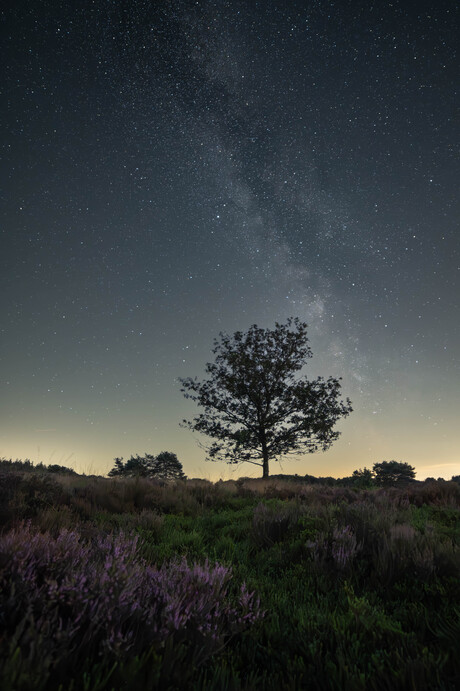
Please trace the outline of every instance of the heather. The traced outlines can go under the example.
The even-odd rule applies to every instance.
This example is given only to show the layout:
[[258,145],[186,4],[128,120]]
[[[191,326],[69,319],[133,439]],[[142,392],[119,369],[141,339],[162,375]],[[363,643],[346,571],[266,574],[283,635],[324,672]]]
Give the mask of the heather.
[[165,563],[158,569],[149,565],[138,554],[138,536],[122,534],[96,534],[92,540],[84,540],[77,532],[61,529],[54,538],[49,532],[39,533],[27,522],[0,537],[1,581],[3,616],[10,639],[10,654],[16,655],[16,666],[12,660],[4,680],[7,687],[16,688],[27,666],[27,685],[31,682],[34,688],[49,688],[60,680],[64,684],[69,670],[77,671],[89,657],[122,660],[148,650],[161,651],[166,647],[184,643],[191,663],[198,664],[223,647],[226,639],[262,617],[258,604],[243,584],[239,592],[230,600],[227,592],[232,569],[218,564],[188,564],[185,558]]
[[215,483],[194,480],[165,484],[147,478],[105,479],[0,464],[0,599],[0,644],[1,688],[20,691],[28,689],[254,689],[457,689],[460,673],[457,649],[460,632],[459,582],[460,560],[460,486],[455,482],[411,483],[403,487],[358,488],[282,478]]

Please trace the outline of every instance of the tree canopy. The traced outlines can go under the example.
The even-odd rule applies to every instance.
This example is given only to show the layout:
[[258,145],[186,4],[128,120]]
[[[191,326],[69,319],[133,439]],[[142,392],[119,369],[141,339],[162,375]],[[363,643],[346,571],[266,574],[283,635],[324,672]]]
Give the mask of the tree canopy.
[[412,466],[405,462],[400,462],[394,460],[390,461],[385,461],[374,463],[373,468],[375,485],[385,486],[400,485],[414,479],[415,477],[415,470]]
[[246,462],[261,466],[264,478],[269,476],[269,461],[290,454],[310,453],[320,450],[326,451],[341,433],[332,429],[338,420],[352,411],[350,400],[339,400],[341,385],[339,379],[319,377],[310,381],[306,376],[295,377],[312,356],[307,337],[307,324],[296,318],[289,318],[286,324],[275,323],[275,329],[263,329],[254,324],[247,332],[237,331],[231,336],[221,333],[214,343],[215,362],[206,364],[205,371],[210,377],[202,382],[189,378],[180,379],[183,394],[205,410],[190,421],[184,420],[183,424],[193,430],[204,434],[216,440],[207,447],[209,460],[222,460],[230,464]]
[[365,467],[364,469],[355,470],[352,475],[349,479],[355,487],[364,488],[369,488],[373,486],[374,480],[374,475],[373,471]]
[[131,456],[125,463],[122,458],[115,458],[113,467],[108,474],[111,477],[121,476],[126,477],[147,477],[165,480],[181,480],[185,478],[182,465],[175,454],[171,452],[164,451],[156,456],[150,454]]

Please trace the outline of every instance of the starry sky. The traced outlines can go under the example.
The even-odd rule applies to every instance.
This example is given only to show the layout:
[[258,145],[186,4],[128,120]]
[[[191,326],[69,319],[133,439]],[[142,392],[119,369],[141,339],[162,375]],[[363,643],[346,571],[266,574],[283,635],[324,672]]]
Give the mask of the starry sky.
[[305,375],[342,376],[343,395],[352,399],[354,412],[339,424],[342,436],[329,451],[271,465],[272,472],[341,476],[384,459],[414,464],[419,479],[460,474],[460,435],[458,395],[460,381],[459,246],[459,7],[456,0],[419,1],[231,0],[77,0],[73,2],[18,0],[2,11],[2,161],[0,279],[0,456],[67,465],[82,473],[107,473],[115,456],[174,451],[189,476],[213,479],[260,474],[256,467],[208,463],[192,432],[179,427],[180,419],[195,415],[195,405],[182,397],[178,377],[203,376],[215,336],[256,325],[270,328],[294,315],[308,322],[312,352]]

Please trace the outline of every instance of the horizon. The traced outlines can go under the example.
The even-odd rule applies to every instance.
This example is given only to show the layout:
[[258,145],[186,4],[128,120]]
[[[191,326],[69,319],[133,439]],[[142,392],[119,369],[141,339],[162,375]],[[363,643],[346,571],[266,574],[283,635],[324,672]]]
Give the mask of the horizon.
[[[214,478],[194,477],[185,474],[187,480],[209,481],[215,483],[221,481],[225,482],[243,479],[267,480],[284,478],[289,479],[294,477],[301,479],[311,477],[317,480],[325,479],[342,480],[352,476],[352,472],[348,475],[343,476],[321,475],[313,475],[309,473],[302,474],[298,473],[283,473],[279,467],[276,472],[270,472],[269,478],[263,478],[260,474],[256,475],[239,474],[237,478],[235,475],[238,469],[243,470],[244,463],[237,465],[233,472],[228,473],[226,478],[222,473]],[[37,468],[42,465],[46,470],[50,466],[56,465],[61,467],[64,471],[69,470],[74,471],[77,475],[89,477],[99,477],[110,479],[109,471],[116,466],[112,463],[110,469],[104,473],[94,473],[91,468],[87,469],[80,469],[71,464],[67,465],[64,463],[53,462],[48,463],[38,460],[35,461],[27,457],[21,458],[12,458],[0,457],[0,462],[13,463],[17,462],[22,463],[30,463],[33,468]],[[453,474],[449,477],[443,476],[436,477],[426,474],[423,478],[417,477],[417,469],[415,467],[415,481],[423,482],[427,479],[451,481],[455,474]],[[372,464],[368,469],[367,466],[357,468],[353,470],[362,470],[367,469],[372,470]],[[123,457],[118,460],[129,460]],[[135,457],[136,453],[131,455]]]

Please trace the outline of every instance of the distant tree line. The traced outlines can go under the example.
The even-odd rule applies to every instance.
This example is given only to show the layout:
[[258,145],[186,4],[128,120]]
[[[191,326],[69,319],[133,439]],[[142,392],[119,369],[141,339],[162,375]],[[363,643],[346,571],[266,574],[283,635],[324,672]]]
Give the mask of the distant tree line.
[[407,463],[393,460],[389,461],[383,461],[374,463],[372,471],[367,468],[355,470],[351,478],[352,484],[363,487],[369,487],[376,486],[380,487],[391,486],[398,486],[412,482],[415,478],[415,468]]
[[[407,463],[392,460],[375,463],[372,469],[367,468],[355,470],[350,477],[336,478],[331,476],[321,477],[310,475],[293,475],[281,474],[271,475],[271,479],[277,479],[316,485],[339,486],[349,486],[365,489],[394,486],[401,487],[408,483],[416,482],[415,477],[415,469]],[[162,452],[156,456],[150,454],[131,456],[125,463],[122,458],[114,458],[114,466],[108,474],[111,477],[139,477],[154,478],[162,480],[183,480],[187,479],[183,471],[182,465],[173,452]],[[75,470],[56,464],[46,465],[42,463],[35,464],[29,459],[13,459],[0,458],[0,471],[40,472],[78,475]],[[445,482],[444,478],[427,477],[423,482]],[[454,475],[450,481],[460,484],[460,475]]]
[[77,475],[76,471],[71,468],[57,464],[46,465],[41,462],[35,464],[29,459],[19,459],[11,460],[13,459],[0,458],[1,469],[6,470],[6,469],[19,470],[23,472],[36,471],[43,471],[53,473],[59,473]]
[[[374,463],[372,470],[367,468],[355,470],[351,476],[337,479],[332,477],[317,477],[309,475],[302,476],[294,475],[296,476],[277,475],[271,477],[278,478],[291,479],[312,484],[322,484],[332,486],[336,485],[341,486],[351,486],[364,489],[373,487],[402,486],[415,481],[415,469],[406,462],[390,461],[383,461]],[[441,482],[444,478],[438,478]]]

